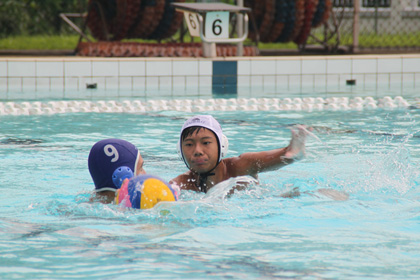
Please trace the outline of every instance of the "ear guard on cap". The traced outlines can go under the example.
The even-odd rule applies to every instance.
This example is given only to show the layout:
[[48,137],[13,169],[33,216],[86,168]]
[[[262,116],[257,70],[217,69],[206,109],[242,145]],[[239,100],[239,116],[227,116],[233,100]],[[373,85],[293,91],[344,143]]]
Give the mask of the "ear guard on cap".
[[126,166],[123,166],[119,167],[114,171],[112,176],[112,180],[115,186],[119,189],[123,183],[124,180],[132,178],[134,175],[133,171],[128,167]]
[[221,158],[225,157],[227,155],[228,149],[229,144],[228,139],[224,134],[222,134],[221,145]]

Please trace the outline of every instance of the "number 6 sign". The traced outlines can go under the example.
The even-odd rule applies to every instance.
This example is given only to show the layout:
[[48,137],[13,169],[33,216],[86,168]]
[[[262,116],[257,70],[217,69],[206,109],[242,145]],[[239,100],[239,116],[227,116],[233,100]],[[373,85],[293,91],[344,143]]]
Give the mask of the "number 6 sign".
[[198,20],[197,15],[196,13],[186,12],[185,11],[184,16],[185,20],[187,24],[188,28],[189,31],[191,36],[199,37],[199,24]]
[[205,24],[205,36],[212,39],[215,38],[229,38],[229,12],[208,12],[206,13]]

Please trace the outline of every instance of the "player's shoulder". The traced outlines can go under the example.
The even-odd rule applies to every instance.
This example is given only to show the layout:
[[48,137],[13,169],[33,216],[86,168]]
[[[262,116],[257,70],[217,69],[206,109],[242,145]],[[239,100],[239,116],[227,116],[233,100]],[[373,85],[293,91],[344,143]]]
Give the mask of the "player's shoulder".
[[255,176],[255,175],[252,168],[254,165],[255,157],[248,153],[244,153],[239,156],[223,159],[224,163],[226,167],[227,175],[228,173],[230,177],[233,177],[245,175],[250,175]]
[[227,166],[228,165],[233,166],[242,165],[246,163],[255,159],[255,155],[254,157],[253,153],[244,153],[240,155],[233,157],[223,159],[223,160]]
[[183,173],[172,179],[171,179],[169,183],[174,183],[178,185],[184,184],[188,182],[192,177],[192,172],[190,171],[186,171],[188,172]]

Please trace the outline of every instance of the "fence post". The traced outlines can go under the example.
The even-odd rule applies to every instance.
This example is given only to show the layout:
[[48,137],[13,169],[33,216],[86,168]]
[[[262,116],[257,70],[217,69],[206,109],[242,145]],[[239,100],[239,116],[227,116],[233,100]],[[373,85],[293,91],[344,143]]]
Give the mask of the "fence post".
[[359,22],[360,4],[360,0],[355,0],[353,1],[354,5],[354,9],[353,24],[353,44],[352,49],[353,47],[353,53],[354,53],[358,52],[359,44]]
[[[238,37],[242,37],[243,35],[243,16],[240,12],[238,15],[237,13],[237,33]],[[238,44],[237,42],[237,56],[243,56],[243,42],[239,42]],[[244,5],[243,0],[238,0],[237,3],[237,4],[239,7],[243,7]]]

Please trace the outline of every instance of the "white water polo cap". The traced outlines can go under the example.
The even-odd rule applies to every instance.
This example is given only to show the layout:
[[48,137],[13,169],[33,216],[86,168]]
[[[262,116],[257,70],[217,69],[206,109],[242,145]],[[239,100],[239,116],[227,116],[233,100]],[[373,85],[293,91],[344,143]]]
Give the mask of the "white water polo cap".
[[226,156],[228,149],[228,141],[227,137],[223,134],[221,126],[215,118],[210,115],[199,115],[192,117],[185,122],[181,130],[180,137],[177,145],[177,149],[180,156],[183,160],[189,169],[189,166],[183,155],[182,150],[182,136],[185,129],[192,127],[202,127],[210,130],[215,134],[218,141],[219,149],[219,157],[218,162],[220,162],[223,157]]

